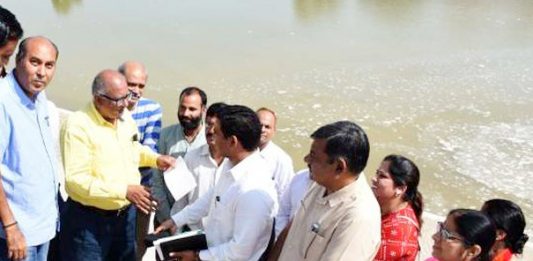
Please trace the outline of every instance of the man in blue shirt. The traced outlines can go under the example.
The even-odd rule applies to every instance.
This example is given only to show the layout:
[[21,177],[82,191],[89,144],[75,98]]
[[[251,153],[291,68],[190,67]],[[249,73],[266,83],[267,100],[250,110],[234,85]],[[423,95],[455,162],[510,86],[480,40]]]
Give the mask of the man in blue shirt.
[[58,167],[55,149],[50,129],[46,95],[43,91],[54,76],[58,54],[57,46],[49,40],[43,37],[29,37],[21,42],[16,57],[16,66],[12,73],[8,74],[0,83],[0,152],[1,162],[0,169],[1,177],[0,196],[0,219],[2,226],[0,233],[0,260],[46,260],[48,249],[49,241],[55,236],[58,224],[57,194],[58,188],[58,181],[56,175]]
[[[161,122],[162,112],[160,104],[150,99],[143,97],[148,75],[144,66],[142,63],[134,61],[127,61],[120,66],[118,70],[126,79],[128,88],[132,93],[132,97],[129,101],[127,106],[137,124],[139,131],[139,140],[141,144],[146,145],[152,148],[152,150],[157,151],[157,142],[158,142],[161,130]],[[143,177],[147,182],[149,179]]]
[[[157,143],[159,139],[161,130],[161,121],[162,113],[160,104],[152,100],[143,97],[143,95],[148,76],[145,67],[142,63],[134,61],[128,61],[119,66],[118,70],[126,79],[129,91],[132,93],[132,97],[128,102],[127,108],[132,114],[138,128],[139,136],[139,142],[150,147],[155,152],[157,152]],[[141,260],[145,252],[146,248],[144,244],[144,239],[147,233],[149,220],[149,215],[137,210],[136,223],[137,259]],[[147,167],[143,167],[139,169],[141,174],[141,184],[151,188],[152,169]]]

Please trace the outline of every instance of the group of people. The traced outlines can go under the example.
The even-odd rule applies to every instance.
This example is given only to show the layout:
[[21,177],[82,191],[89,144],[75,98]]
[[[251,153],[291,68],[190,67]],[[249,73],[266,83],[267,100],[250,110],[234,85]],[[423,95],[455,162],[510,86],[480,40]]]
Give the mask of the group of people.
[[[22,28],[12,13],[0,6],[0,54],[1,58],[0,103],[0,151],[1,155],[0,218],[0,260],[141,260],[145,252],[144,240],[148,230],[151,213],[155,213],[155,234],[169,231],[174,234],[199,229],[205,230],[208,247],[172,253],[173,258],[184,261],[193,260],[415,260],[419,254],[419,237],[422,224],[423,200],[419,191],[420,173],[415,163],[402,155],[390,155],[384,158],[369,185],[364,173],[371,147],[365,131],[354,122],[340,121],[321,126],[311,134],[312,143],[304,160],[309,168],[295,174],[291,157],[272,141],[276,131],[277,113],[263,106],[255,111],[246,106],[215,103],[208,105],[206,92],[197,87],[186,87],[178,96],[177,123],[161,128],[162,109],[158,103],[143,96],[149,75],[143,63],[129,60],[115,69],[106,69],[96,75],[91,86],[92,100],[80,110],[73,113],[61,124],[54,105],[47,100],[45,90],[53,78],[59,54],[58,48],[51,40],[41,36],[22,38]],[[481,210],[457,209],[450,211],[433,236],[433,260],[508,260],[521,253],[528,236],[524,234],[525,219],[520,207],[508,200],[495,199],[485,202]],[[181,175],[166,171],[175,167],[180,156],[197,183],[196,187],[181,198],[174,198],[164,175]],[[9,73],[5,67],[18,45],[15,68]],[[67,196],[58,192],[64,187]],[[55,148],[60,143],[60,154]]]

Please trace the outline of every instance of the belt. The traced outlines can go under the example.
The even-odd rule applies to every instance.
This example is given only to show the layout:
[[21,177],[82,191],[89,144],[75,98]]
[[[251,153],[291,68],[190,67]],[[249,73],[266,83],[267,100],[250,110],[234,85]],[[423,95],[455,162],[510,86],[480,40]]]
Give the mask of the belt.
[[131,204],[119,209],[113,210],[106,210],[91,206],[87,206],[80,203],[76,201],[69,199],[70,202],[77,207],[94,213],[97,213],[103,216],[122,216],[126,214],[131,206]]

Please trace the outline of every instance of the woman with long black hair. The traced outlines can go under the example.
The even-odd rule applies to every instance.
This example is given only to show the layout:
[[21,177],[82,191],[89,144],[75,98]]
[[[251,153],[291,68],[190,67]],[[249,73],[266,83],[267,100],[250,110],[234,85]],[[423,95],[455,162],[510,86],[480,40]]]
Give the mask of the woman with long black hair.
[[400,260],[410,261],[415,259],[419,251],[419,245],[418,240],[422,221],[421,217],[423,210],[423,201],[421,193],[418,190],[420,175],[418,168],[412,161],[401,155],[390,155],[384,158],[372,181],[372,189],[380,206],[382,219],[381,224],[381,244],[377,254],[374,260],[385,260],[389,261]]

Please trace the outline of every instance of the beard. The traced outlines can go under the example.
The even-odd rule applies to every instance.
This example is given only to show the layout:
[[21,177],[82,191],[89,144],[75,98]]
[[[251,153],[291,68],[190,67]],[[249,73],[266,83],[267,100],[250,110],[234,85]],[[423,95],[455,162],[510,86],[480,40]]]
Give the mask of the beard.
[[185,130],[192,130],[198,128],[201,122],[201,114],[200,116],[189,119],[184,117],[185,116],[179,116],[178,114],[178,118],[181,125]]

